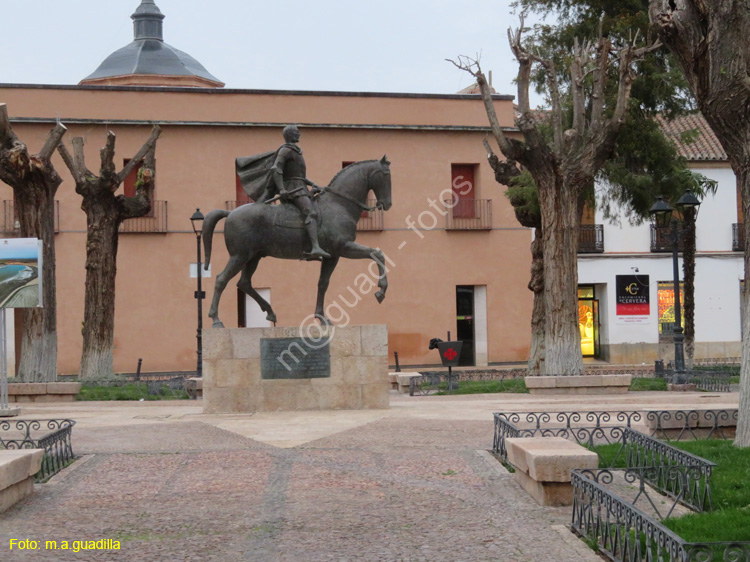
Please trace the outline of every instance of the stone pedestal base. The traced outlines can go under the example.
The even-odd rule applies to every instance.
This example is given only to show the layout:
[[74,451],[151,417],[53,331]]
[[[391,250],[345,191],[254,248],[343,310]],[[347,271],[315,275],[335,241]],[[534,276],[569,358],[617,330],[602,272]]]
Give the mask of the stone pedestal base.
[[0,418],[10,417],[14,417],[19,415],[20,413],[20,408],[10,408],[10,407],[6,409],[0,408]]
[[[388,408],[389,401],[387,327],[383,325],[366,325],[324,329],[307,326],[302,334],[299,328],[263,328],[211,329],[203,331],[203,409],[206,414],[279,411]],[[315,378],[304,378],[306,366],[314,373]]]

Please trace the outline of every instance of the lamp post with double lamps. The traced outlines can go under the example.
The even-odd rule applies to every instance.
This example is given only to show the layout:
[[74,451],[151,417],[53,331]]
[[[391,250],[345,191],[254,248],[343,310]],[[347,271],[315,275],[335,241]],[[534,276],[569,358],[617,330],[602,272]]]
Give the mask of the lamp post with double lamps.
[[197,290],[194,295],[197,300],[198,317],[197,338],[197,362],[196,377],[202,377],[202,301],[205,297],[205,293],[202,289],[202,262],[201,249],[202,227],[204,216],[198,208],[190,218],[193,230],[196,236],[197,246]]
[[686,190],[675,206],[679,217],[675,217],[675,209],[666,202],[660,196],[649,211],[654,227],[663,229],[669,227],[671,228],[674,290],[674,307],[675,315],[674,338],[675,356],[673,378],[673,383],[682,384],[686,383],[684,352],[684,331],[682,325],[679,270],[679,264],[678,260],[680,235],[679,218],[684,218],[687,210],[694,209],[696,219],[701,201],[693,194]]

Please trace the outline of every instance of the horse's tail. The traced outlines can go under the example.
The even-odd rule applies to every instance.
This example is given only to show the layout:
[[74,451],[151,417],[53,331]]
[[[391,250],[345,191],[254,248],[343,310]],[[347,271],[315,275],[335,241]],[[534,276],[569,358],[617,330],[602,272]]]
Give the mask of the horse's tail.
[[202,236],[204,244],[205,259],[204,262],[204,269],[208,270],[210,263],[213,233],[216,225],[219,221],[227,217],[230,213],[230,211],[219,209],[208,212],[204,219],[202,231]]

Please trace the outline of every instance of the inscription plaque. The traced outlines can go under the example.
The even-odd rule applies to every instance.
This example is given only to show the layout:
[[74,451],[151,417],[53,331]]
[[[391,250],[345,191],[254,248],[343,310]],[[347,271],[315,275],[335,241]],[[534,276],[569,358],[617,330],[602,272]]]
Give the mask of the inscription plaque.
[[288,338],[260,338],[261,378],[266,380],[291,379],[325,378],[331,376],[329,343],[311,345],[304,338],[292,337]]

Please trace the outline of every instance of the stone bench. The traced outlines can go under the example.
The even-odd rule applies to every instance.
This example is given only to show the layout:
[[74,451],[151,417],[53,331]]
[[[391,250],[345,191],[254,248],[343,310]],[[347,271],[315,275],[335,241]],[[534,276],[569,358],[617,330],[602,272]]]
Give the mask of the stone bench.
[[508,461],[515,469],[515,479],[524,490],[531,495],[536,502],[543,506],[566,506],[573,504],[573,492],[570,473],[571,469],[594,469],[598,467],[598,458],[597,454],[569,440],[559,437],[530,437],[528,438],[509,438],[505,439]]
[[23,449],[19,450],[0,450],[0,512],[7,510],[16,503],[33,493],[34,475],[40,470],[44,453],[44,449]]
[[627,393],[632,379],[632,375],[624,375],[608,375],[538,376],[525,377],[525,384],[531,394],[546,395],[559,395],[563,394],[578,395],[618,394]]
[[185,389],[190,399],[195,400],[203,397],[203,381],[202,377],[194,377],[192,378],[188,378],[185,382]]
[[[391,385],[394,389],[394,378],[395,380],[395,387],[400,393],[409,394],[410,392],[410,382],[411,378],[421,376],[421,373],[415,372],[401,372],[397,373],[389,373],[389,378],[391,381]],[[390,377],[394,374],[393,378]]]
[[48,383],[8,383],[8,399],[9,403],[29,403],[52,402],[71,402],[75,400],[75,396],[80,392],[82,384],[77,382],[52,382]]

